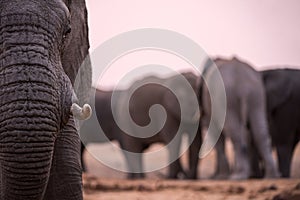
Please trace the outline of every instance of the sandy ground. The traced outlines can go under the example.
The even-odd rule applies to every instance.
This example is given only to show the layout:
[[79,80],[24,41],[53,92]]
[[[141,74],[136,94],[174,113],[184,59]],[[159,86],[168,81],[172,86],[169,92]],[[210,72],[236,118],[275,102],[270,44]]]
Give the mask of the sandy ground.
[[[125,169],[125,164],[121,153],[114,151],[106,144],[92,144],[88,146],[88,152],[85,153],[85,160],[87,164],[88,173],[83,174],[84,186],[84,200],[111,199],[109,200],[119,199],[150,200],[154,199],[158,200],[163,199],[198,199],[202,200],[211,199],[213,200],[218,199],[251,199],[274,200],[284,200],[288,199],[295,200],[300,200],[300,145],[298,145],[293,158],[292,171],[292,179],[264,180],[230,181],[218,181],[208,180],[214,171],[215,153],[213,150],[206,158],[200,160],[199,173],[199,180],[194,181],[174,180],[175,181],[165,180],[162,178],[167,172],[166,168],[161,169],[153,172],[147,173],[147,178],[143,180],[135,180],[137,181],[126,180],[126,173],[118,171],[104,165],[100,160],[109,158],[111,163],[121,169]],[[160,162],[164,162],[168,157],[163,153],[155,158],[145,158],[144,165],[153,166]],[[233,161],[233,156],[231,144],[228,143],[227,153],[231,162]],[[162,147],[159,145],[153,145],[149,151],[153,151]],[[186,166],[186,155],[182,156],[183,165]],[[99,157],[96,155],[106,155]]]
[[243,199],[274,200],[286,200],[284,199],[296,200],[300,200],[300,180],[295,179],[289,180],[254,180],[234,182],[230,181],[177,181],[155,180],[152,179],[148,180],[130,181],[126,180],[116,180],[98,179],[90,177],[85,177],[85,200],[95,200],[99,199],[108,200],[120,199],[147,200],[156,200],[171,199],[180,200],[184,199],[189,200],[199,199],[200,200],[213,200],[222,199],[239,200]]

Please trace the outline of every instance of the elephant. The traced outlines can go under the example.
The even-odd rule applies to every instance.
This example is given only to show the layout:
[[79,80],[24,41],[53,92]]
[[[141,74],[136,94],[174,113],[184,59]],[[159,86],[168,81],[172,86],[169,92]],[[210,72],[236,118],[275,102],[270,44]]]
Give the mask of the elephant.
[[[174,141],[169,148],[170,166],[167,178],[173,179],[177,178],[182,173],[188,178],[193,179],[197,178],[198,155],[201,143],[201,135],[199,123],[199,118],[197,110],[198,104],[198,100],[196,106],[194,101],[189,101],[192,95],[189,94],[177,79],[180,75],[177,75],[164,78],[153,76],[148,76],[140,80],[136,81],[126,90],[115,92],[112,97],[112,92],[104,92],[96,89],[95,98],[95,113],[97,113],[97,118],[108,140],[117,140],[124,154],[128,169],[127,178],[134,179],[144,178],[141,153],[145,151],[151,144],[156,143],[168,144],[174,137]],[[189,137],[194,140],[189,148],[189,169],[186,173],[182,168],[178,158],[182,134],[185,132],[189,133],[194,131],[196,134],[190,133]],[[175,136],[181,120],[180,111],[178,101],[172,92],[165,86],[171,85],[183,93],[179,96],[183,98],[185,104],[194,116],[186,117],[182,130]],[[151,107],[157,103],[164,107],[167,115],[167,119],[164,125],[161,124],[163,120],[159,121],[159,117],[155,116],[151,117]],[[199,90],[196,89],[198,77],[191,73],[183,73],[183,77],[187,79],[189,84],[193,87],[193,92]],[[149,129],[139,129],[131,124],[135,123],[143,127],[150,123],[150,119],[156,134],[148,137]],[[92,130],[86,131],[92,127],[92,125],[80,131],[86,141],[93,141]],[[94,141],[104,143],[105,139],[97,137]],[[126,115],[126,108],[131,115]],[[130,98],[129,105],[125,100]],[[138,156],[133,156],[132,153],[138,153]],[[85,123],[89,124],[89,120]],[[141,135],[146,137],[140,137]]]
[[271,70],[266,70],[261,72],[266,94],[267,108],[267,113],[269,125],[270,133],[272,140],[273,145],[277,151],[277,155],[280,173],[281,173],[282,177],[289,177],[290,173],[291,163],[294,150],[300,138],[300,111],[299,113],[300,105],[300,70],[294,69],[273,69]]
[[87,96],[84,92],[88,90],[91,80],[91,68],[88,51],[89,47],[86,4],[84,0],[50,0],[46,1],[32,0],[0,0],[0,8],[0,99],[1,108],[0,123],[0,200],[35,200],[72,199],[82,200],[82,173],[80,159],[80,140],[74,120],[88,118],[92,109],[87,105],[81,107]]
[[[95,105],[93,108],[92,115],[96,115],[89,120],[83,122],[82,126],[80,128],[80,135],[83,142],[81,142],[81,161],[83,170],[85,173],[86,169],[84,162],[83,156],[86,149],[85,146],[92,142],[95,143],[102,143],[114,140],[120,141],[122,132],[121,130],[115,122],[112,111],[112,107],[117,106],[111,104],[111,98],[113,92],[120,96],[121,94],[126,92],[126,90],[104,90],[93,88],[95,92]],[[103,131],[103,134],[99,133],[98,128],[99,130],[98,122],[101,127]],[[99,121],[93,121],[97,119]]]
[[[198,154],[201,144],[201,129],[199,124],[200,110],[198,100],[196,96],[198,79],[193,73],[183,73],[180,75],[175,75],[164,79],[152,77],[146,78],[133,84],[126,95],[121,97],[119,103],[115,109],[116,117],[120,124],[126,134],[122,134],[122,138],[120,143],[126,159],[130,178],[144,178],[142,162],[142,152],[149,147],[152,143],[159,142],[168,145],[169,159],[169,172],[167,178],[172,179],[177,178],[182,172],[187,179],[197,179]],[[182,168],[179,159],[179,151],[183,132],[187,132],[192,142],[189,148],[189,168],[186,174]],[[183,76],[193,90],[189,92],[180,79]],[[159,112],[159,108],[155,107],[158,104],[164,108],[166,120],[164,121],[163,113]],[[129,107],[129,114],[126,114],[127,104]],[[193,95],[195,95],[196,101],[194,101]],[[180,100],[183,104],[179,106]],[[131,101],[126,103],[126,99]],[[177,96],[173,92],[177,92]]]
[[[248,64],[235,57],[231,59],[216,58],[214,61],[222,77],[226,95],[226,113],[224,127],[222,127],[212,119],[213,135],[216,135],[216,131],[221,131],[221,134],[216,144],[215,148],[217,152],[217,167],[214,178],[220,179],[229,178],[235,180],[247,179],[251,176],[250,143],[254,143],[264,163],[266,170],[265,178],[275,178],[279,176],[278,169],[272,156],[271,141],[268,131],[265,100],[265,93],[261,75]],[[205,69],[203,75],[207,80],[202,87],[202,100],[203,114],[202,119],[203,123],[203,127],[207,127],[212,115],[211,100],[219,98],[219,88],[214,87],[216,75],[216,71],[210,70],[210,66],[212,65],[212,61],[206,63]],[[231,172],[225,153],[225,142],[226,136],[232,141],[235,155],[234,160],[234,165]],[[211,95],[208,90],[208,85],[212,85],[213,90]]]

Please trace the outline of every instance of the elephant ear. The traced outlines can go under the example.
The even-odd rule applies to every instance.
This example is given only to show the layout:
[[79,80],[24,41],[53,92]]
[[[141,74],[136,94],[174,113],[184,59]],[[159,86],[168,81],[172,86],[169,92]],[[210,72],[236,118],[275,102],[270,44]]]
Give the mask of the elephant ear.
[[68,8],[70,12],[71,18],[71,31],[68,38],[66,39],[65,44],[64,50],[62,54],[62,65],[66,74],[69,78],[71,82],[77,96],[79,105],[82,105],[88,101],[89,95],[91,89],[92,79],[92,70],[90,58],[89,53],[88,25],[87,13],[86,4],[84,0],[64,0],[64,2]]
[[292,84],[289,78],[285,76],[282,70],[265,70],[267,71],[262,71],[262,77],[265,88],[267,103],[268,110],[272,110],[273,111],[279,107],[286,103],[291,96],[292,90]]

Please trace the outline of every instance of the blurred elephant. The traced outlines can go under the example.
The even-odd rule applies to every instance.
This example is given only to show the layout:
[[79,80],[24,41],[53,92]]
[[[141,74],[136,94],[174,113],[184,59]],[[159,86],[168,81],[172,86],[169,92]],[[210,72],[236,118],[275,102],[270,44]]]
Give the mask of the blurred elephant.
[[[91,119],[84,122],[80,128],[80,132],[81,138],[83,142],[81,142],[81,161],[84,172],[86,169],[84,162],[83,155],[86,149],[85,146],[92,142],[95,143],[102,143],[114,140],[120,141],[122,132],[119,128],[115,122],[112,112],[112,107],[117,106],[111,103],[112,91],[106,91],[98,89],[94,89],[95,93],[95,103],[93,109],[92,115],[97,117],[91,117]],[[115,91],[115,95],[121,95],[122,93],[126,94],[126,90],[122,91],[123,90]],[[103,134],[99,133],[98,128],[99,130],[99,124],[103,130]]]
[[[168,178],[177,178],[180,173],[185,174],[186,178],[197,179],[198,154],[201,143],[200,133],[198,132],[199,122],[199,118],[198,101],[194,92],[198,91],[196,82],[198,78],[193,73],[184,73],[183,77],[187,79],[190,89],[194,94],[190,94],[186,91],[186,85],[182,85],[178,75],[166,78],[165,79],[152,76],[147,77],[142,80],[134,82],[131,87],[127,90],[115,93],[114,100],[111,102],[112,92],[105,92],[97,90],[96,95],[96,110],[97,116],[103,130],[109,140],[117,140],[123,150],[129,173],[128,178],[144,178],[142,163],[142,157],[141,153],[147,149],[152,143],[160,143],[167,144],[171,141],[173,141],[169,147],[169,157],[171,165],[169,171]],[[189,163],[190,169],[186,174],[179,163],[179,151],[183,132],[195,132],[189,134],[193,142],[189,149]],[[187,113],[182,113],[183,119],[181,119],[181,113],[183,109],[180,109],[178,99],[168,88],[170,85],[178,91],[180,100],[185,102],[183,106],[187,107]],[[165,110],[167,118],[165,124],[162,116],[157,116],[158,112],[152,106],[157,104],[161,105]],[[87,131],[81,131],[81,134],[90,135]],[[191,100],[192,95],[196,97],[196,102]],[[147,128],[148,124],[152,124],[152,128]],[[140,130],[135,125],[143,126]],[[183,120],[183,126],[178,127]],[[126,108],[130,115],[126,115]],[[133,156],[132,153],[137,153],[137,156]],[[99,138],[94,141],[101,142]],[[126,99],[131,99],[127,104]],[[91,138],[86,140],[93,141]],[[85,136],[89,138],[94,136]],[[177,131],[180,132],[176,135]],[[122,127],[122,130],[118,127]],[[153,133],[157,133],[150,136]]]
[[[227,178],[230,173],[229,165],[225,153],[225,137],[230,138],[233,144],[235,154],[234,165],[230,179],[248,179],[251,175],[251,166],[249,157],[250,151],[249,145],[252,140],[256,146],[260,154],[263,159],[266,170],[266,178],[273,178],[278,176],[278,171],[273,158],[272,159],[271,142],[268,131],[267,119],[265,109],[265,96],[263,84],[260,74],[249,65],[235,58],[229,60],[217,58],[214,61],[218,68],[224,83],[227,103],[225,123],[223,129],[217,125],[214,126],[216,131],[223,131],[216,145],[217,155],[217,167],[215,177],[220,179]],[[203,107],[204,113],[203,120],[207,126],[211,116],[211,98],[215,98],[218,99],[218,88],[210,94],[209,93],[206,84],[215,84],[215,71],[210,72],[209,66],[213,63],[208,63],[204,76],[207,76],[208,81],[203,85],[202,96]]]
[[268,117],[270,134],[273,142],[273,146],[276,147],[279,166],[279,169],[283,177],[289,177],[290,175],[291,163],[294,150],[300,138],[300,70],[292,69],[275,69],[273,70],[267,70],[261,72],[265,88],[267,100],[267,113]]
[[[0,121],[0,199],[4,200],[63,199],[82,200],[82,174],[80,162],[80,140],[75,125],[75,117],[83,119],[89,114],[89,108],[84,106],[84,112],[78,105],[74,104],[72,100],[78,99],[78,103],[83,103],[85,94],[91,82],[91,68],[88,56],[89,47],[86,4],[84,0],[71,0],[67,1],[57,0],[40,1],[36,0],[0,0],[0,7],[0,99],[1,110]],[[83,68],[79,69],[82,64]]]

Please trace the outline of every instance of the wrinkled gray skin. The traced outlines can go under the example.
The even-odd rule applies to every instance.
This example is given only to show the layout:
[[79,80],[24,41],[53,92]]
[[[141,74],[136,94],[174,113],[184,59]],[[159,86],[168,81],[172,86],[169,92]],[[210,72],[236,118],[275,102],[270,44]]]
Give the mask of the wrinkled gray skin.
[[[121,148],[130,152],[141,153],[147,149],[152,143],[161,143],[168,144],[176,133],[180,122],[180,109],[175,97],[170,91],[161,85],[157,84],[143,84],[147,79],[158,83],[176,84],[176,77],[170,77],[163,79],[151,76],[136,82],[127,90],[121,91],[117,91],[115,101],[112,101],[116,116],[113,115],[111,108],[111,98],[112,92],[96,91],[96,111],[97,117],[104,132],[109,140],[117,140],[120,144]],[[115,121],[117,118],[126,125],[130,125],[128,117],[124,115],[124,109],[129,108],[124,103],[124,99],[129,96],[129,91],[137,85],[143,85],[132,95],[130,103],[130,114],[135,123],[141,126],[145,126],[150,122],[149,113],[150,107],[155,104],[159,104],[165,108],[167,113],[167,121],[164,127],[154,136],[147,138],[140,138],[134,137],[123,132],[117,125]],[[183,170],[178,159],[173,159],[178,157],[181,138],[183,131],[189,133],[191,124],[198,127],[198,123],[188,118],[183,129],[177,136],[173,145],[169,148],[170,159],[175,160],[170,166],[168,178],[177,178],[182,173],[188,178],[194,179],[197,178],[198,155],[201,143],[200,131],[194,135],[190,134],[191,138],[195,137],[194,141],[189,149],[189,164],[190,168],[186,174]],[[140,173],[129,173],[127,178],[135,179],[144,177],[142,162],[142,156],[134,157],[126,153],[124,155],[129,170]],[[95,131],[93,126],[85,126],[85,124],[90,124],[90,121],[86,121],[82,128],[81,133],[83,140],[91,142],[101,142],[108,141],[103,138],[93,136]],[[198,91],[196,87],[197,76],[187,72],[186,77],[193,87],[194,91]],[[182,97],[186,98],[186,104],[192,111],[196,110],[194,106],[188,102],[189,97],[183,89]],[[135,135],[146,134],[145,132],[139,132],[134,128],[130,126],[130,133]],[[161,123],[155,120],[160,118],[155,117],[154,123]]]
[[[252,67],[234,57],[232,60],[218,59],[215,60],[215,64],[217,65],[223,79],[226,93],[227,105],[225,122],[221,136],[216,144],[217,156],[217,167],[215,175],[215,178],[221,179],[228,178],[230,170],[225,153],[225,137],[229,138],[232,141],[235,154],[235,160],[230,179],[248,179],[251,175],[251,166],[249,157],[250,151],[249,145],[253,139],[253,141],[257,148],[259,153],[263,159],[266,170],[265,177],[270,178],[278,177],[278,170],[272,157],[271,148],[271,141],[268,133],[268,129],[266,113],[265,98],[264,88],[260,74],[253,69]],[[210,106],[210,97],[206,85],[204,85],[202,96],[204,115],[203,120],[206,121],[206,127],[211,115]],[[218,98],[217,93],[212,93],[212,98]],[[213,80],[214,73],[210,76]],[[218,127],[219,131],[222,127]]]
[[[276,148],[280,173],[281,173],[282,177],[289,177],[290,175],[291,163],[294,150],[296,146],[300,139],[300,70],[294,69],[275,69],[273,70],[267,70],[261,72],[265,88],[267,100],[267,111],[270,133],[272,140],[273,146]],[[256,169],[258,168],[256,165]]]
[[[73,86],[75,82],[75,76],[78,72],[79,67],[88,53],[89,46],[88,41],[86,11],[85,2],[81,0],[76,1],[46,0],[0,0],[0,7],[0,89],[0,102],[1,106],[0,127],[0,200],[40,200],[44,199],[55,200],[82,199],[82,188],[80,156],[80,141],[70,109],[72,104]],[[91,69],[87,60],[87,71],[81,75],[89,75]],[[83,101],[82,95],[77,88],[79,101]],[[87,77],[86,87],[90,84],[91,77]]]

